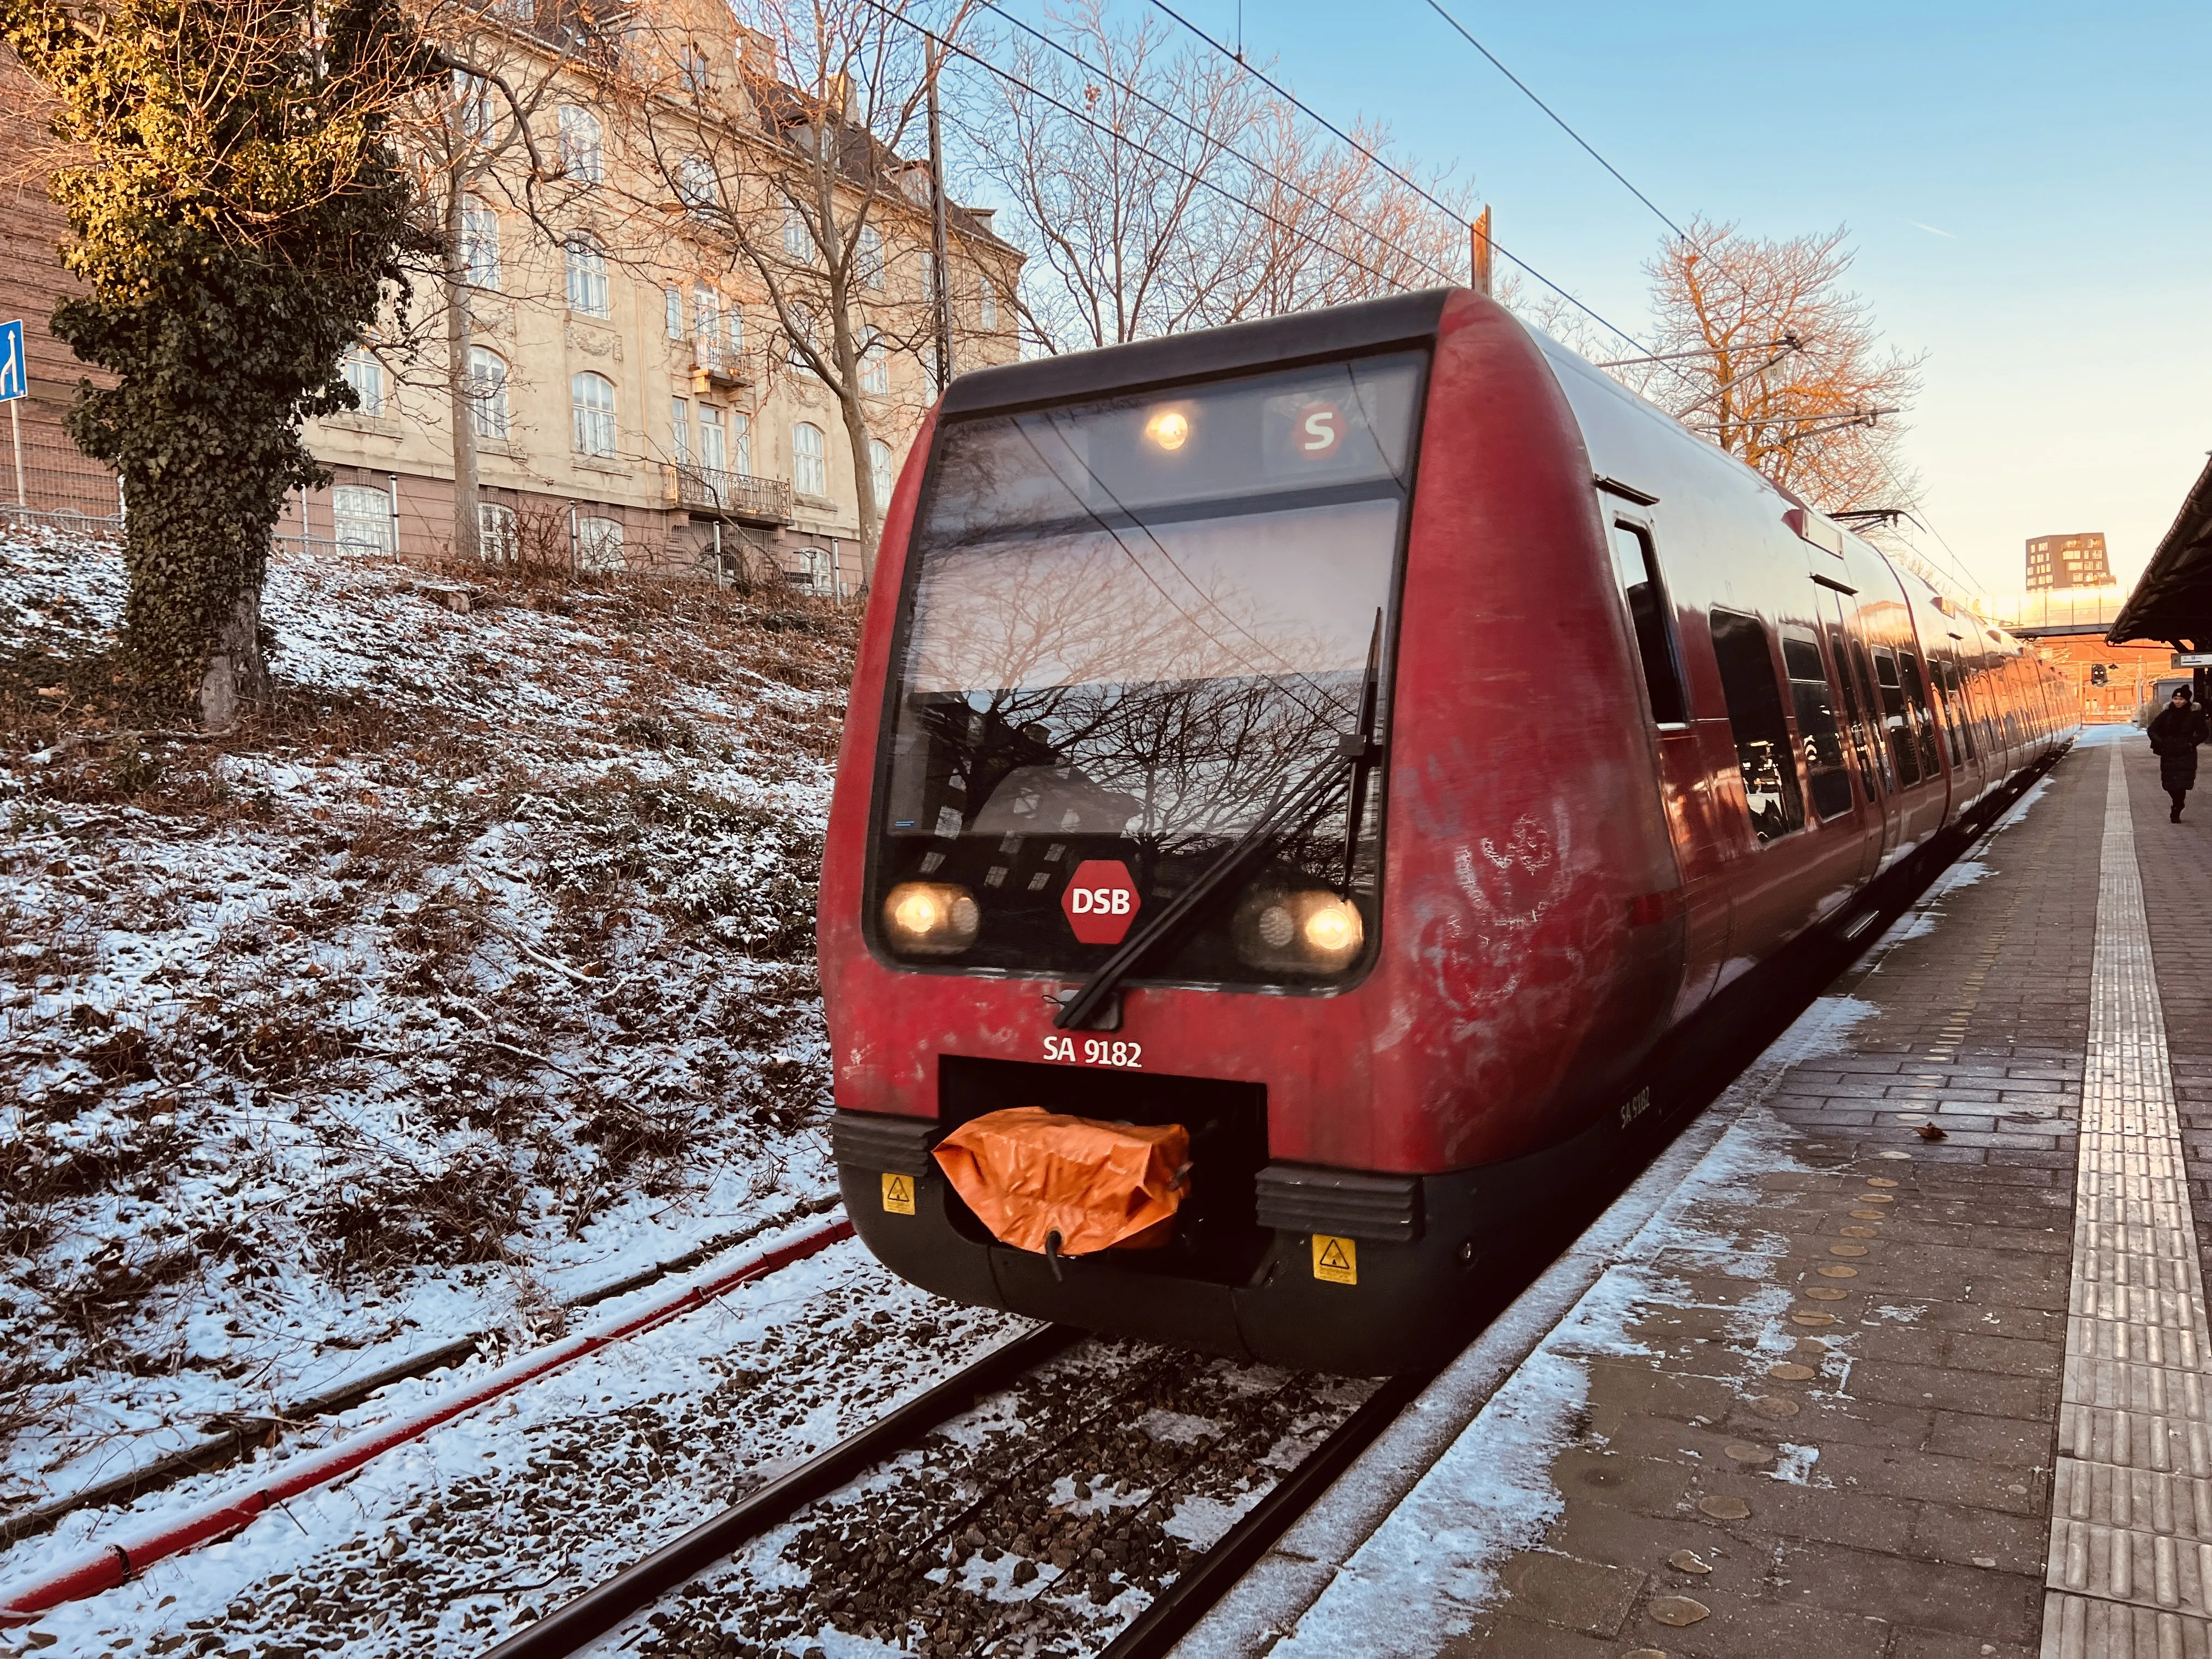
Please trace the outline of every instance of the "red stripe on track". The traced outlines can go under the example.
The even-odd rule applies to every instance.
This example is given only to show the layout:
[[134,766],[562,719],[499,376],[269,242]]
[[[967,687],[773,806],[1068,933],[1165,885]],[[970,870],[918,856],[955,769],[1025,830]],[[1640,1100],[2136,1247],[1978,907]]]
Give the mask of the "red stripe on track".
[[270,1507],[358,1468],[377,1456],[536,1378],[684,1313],[744,1283],[769,1275],[854,1235],[849,1221],[840,1220],[738,1263],[661,1302],[609,1324],[538,1351],[413,1414],[403,1417],[282,1468],[260,1484],[210,1503],[127,1542],[101,1542],[75,1561],[0,1594],[0,1628],[30,1623],[48,1608],[118,1586],[157,1561],[237,1532]]

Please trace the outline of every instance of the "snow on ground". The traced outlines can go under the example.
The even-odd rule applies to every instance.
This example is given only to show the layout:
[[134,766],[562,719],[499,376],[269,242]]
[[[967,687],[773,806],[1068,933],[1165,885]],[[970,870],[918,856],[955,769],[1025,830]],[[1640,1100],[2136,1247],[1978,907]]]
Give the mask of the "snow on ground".
[[852,617],[807,598],[654,588],[550,589],[478,580],[472,610],[449,609],[445,583],[388,562],[279,559],[265,596],[279,696],[261,717],[211,741],[148,730],[112,656],[124,576],[114,550],[17,530],[0,534],[0,1516],[22,1514],[235,1419],[278,1417],[288,1401],[461,1334],[491,1333],[481,1365],[563,1330],[566,1301],[702,1244],[746,1235],[828,1195],[826,1054],[811,968],[812,884],[850,654]]

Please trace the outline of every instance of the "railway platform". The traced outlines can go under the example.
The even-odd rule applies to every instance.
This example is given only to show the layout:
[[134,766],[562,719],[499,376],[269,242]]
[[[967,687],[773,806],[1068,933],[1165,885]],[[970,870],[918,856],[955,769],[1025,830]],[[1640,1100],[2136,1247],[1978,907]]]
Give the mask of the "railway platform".
[[[2133,728],[2094,729],[1688,1133],[1646,1208],[1589,1247],[1603,1255],[1498,1379],[1462,1378],[1486,1404],[1404,1468],[1415,1431],[1378,1443],[1183,1641],[1179,1654],[1407,1655],[1424,1659],[2192,1659],[2212,1653],[2212,1449],[2202,1383],[2207,1340],[2202,1268],[2212,1161],[2212,799],[2172,824],[2148,748]],[[1453,1370],[1419,1403],[1449,1420]]]

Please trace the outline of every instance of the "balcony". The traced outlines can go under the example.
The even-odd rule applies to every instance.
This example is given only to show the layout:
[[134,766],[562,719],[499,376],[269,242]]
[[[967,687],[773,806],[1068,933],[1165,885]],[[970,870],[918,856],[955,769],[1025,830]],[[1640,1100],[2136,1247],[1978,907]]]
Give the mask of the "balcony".
[[717,342],[706,341],[695,337],[692,342],[692,383],[695,394],[711,391],[728,394],[750,384],[751,377],[744,371],[736,354],[724,351]]
[[781,526],[792,522],[792,486],[787,483],[680,462],[668,467],[674,504],[696,516],[716,517],[760,526]]

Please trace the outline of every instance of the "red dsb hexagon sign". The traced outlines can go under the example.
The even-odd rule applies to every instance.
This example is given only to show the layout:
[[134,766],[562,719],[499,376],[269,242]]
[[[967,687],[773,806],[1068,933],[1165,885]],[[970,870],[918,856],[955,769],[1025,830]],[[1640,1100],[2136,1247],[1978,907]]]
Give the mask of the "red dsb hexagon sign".
[[1076,939],[1089,945],[1114,945],[1121,943],[1129,932],[1142,902],[1133,878],[1121,860],[1091,860],[1081,862],[1074,868],[1060,902]]

